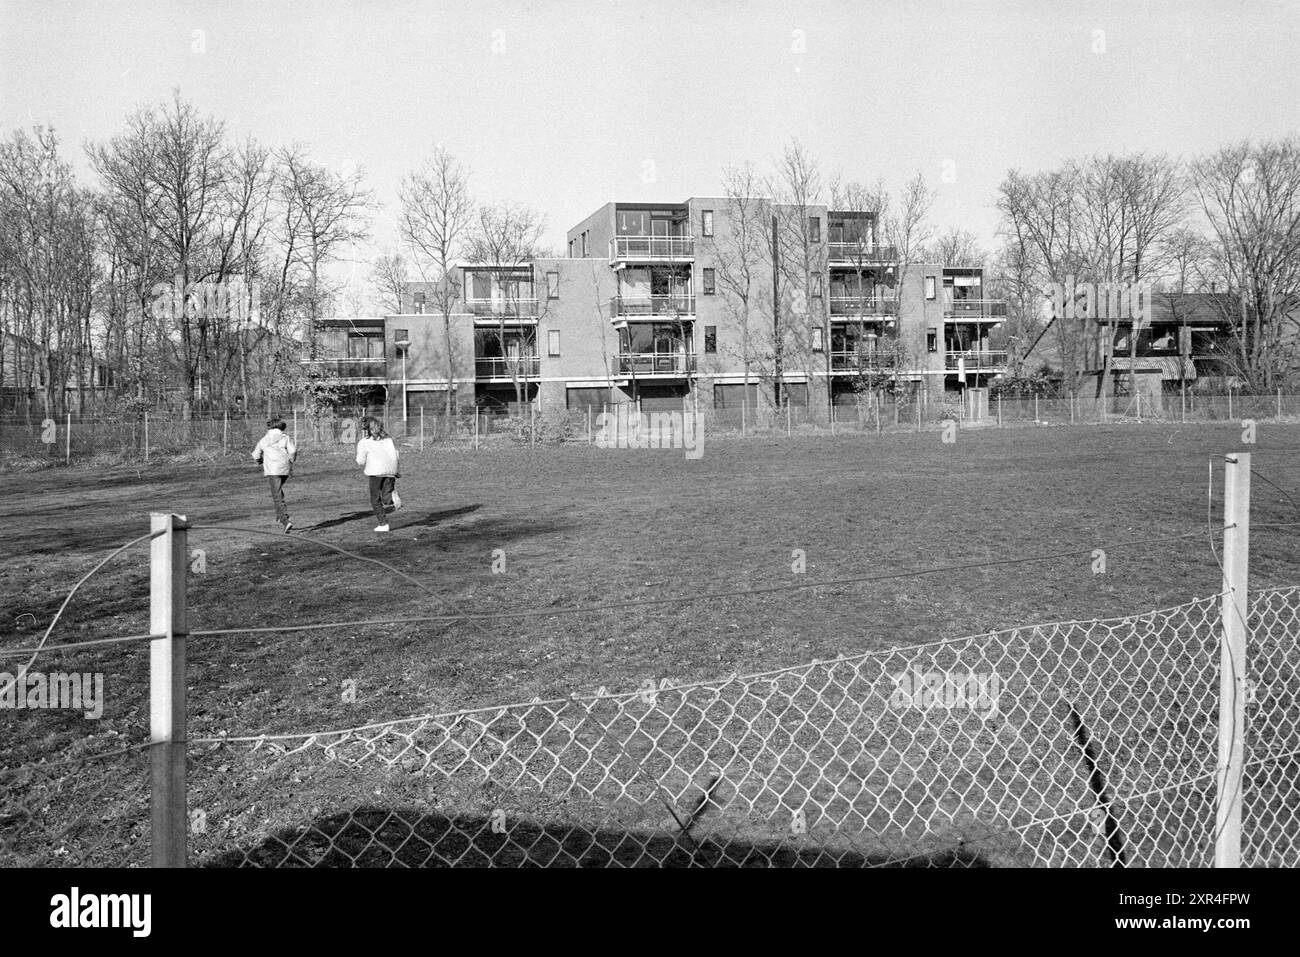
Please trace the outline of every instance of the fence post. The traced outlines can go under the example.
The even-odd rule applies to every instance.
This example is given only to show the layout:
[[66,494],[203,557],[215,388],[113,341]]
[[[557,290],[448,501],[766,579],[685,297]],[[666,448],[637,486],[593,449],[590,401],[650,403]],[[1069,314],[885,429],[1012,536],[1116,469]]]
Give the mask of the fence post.
[[836,421],[835,408],[833,400],[830,405],[830,432],[833,437],[835,434],[835,429]]
[[144,413],[144,458],[146,465],[149,460],[149,415],[147,409]]
[[587,444],[592,445],[592,424],[591,411],[592,407],[589,403],[585,408],[586,419]]
[[229,423],[228,418],[228,410],[223,413],[223,456],[228,452],[228,427]]
[[1233,417],[1232,387],[1229,384],[1227,396],[1228,398],[1228,415],[1227,417],[1230,421]]
[[479,448],[480,418],[480,414],[476,405],[474,416],[474,448],[477,452]]
[[1281,387],[1278,387],[1277,392],[1277,420],[1280,421],[1282,417],[1282,392]]
[[922,428],[922,396],[918,395],[916,399],[916,429],[917,433],[920,433]]
[[65,451],[65,464],[70,465],[71,429],[71,414],[70,411],[66,413]]
[[186,604],[187,526],[185,516],[152,512],[150,554],[150,676],[151,799],[151,859],[153,867],[185,867],[187,847],[186,786],[186,636],[188,629]]
[[792,432],[791,421],[791,407],[787,398],[786,405],[787,433],[787,438],[791,437]]
[[741,433],[741,437],[743,438],[745,433],[746,411],[747,399],[742,399]]
[[1221,608],[1222,636],[1220,654],[1219,741],[1217,770],[1215,867],[1239,867],[1241,862],[1241,826],[1245,723],[1247,617],[1249,612],[1248,573],[1249,527],[1251,457],[1248,452],[1226,455],[1224,497],[1223,574]]
[[997,417],[998,427],[1002,428],[1002,397],[1000,394],[997,398],[998,402],[997,407]]
[[535,444],[535,405],[530,403],[530,448]]
[[1039,421],[1039,407],[1038,396],[1035,392],[1034,399],[1034,419],[1036,425]]

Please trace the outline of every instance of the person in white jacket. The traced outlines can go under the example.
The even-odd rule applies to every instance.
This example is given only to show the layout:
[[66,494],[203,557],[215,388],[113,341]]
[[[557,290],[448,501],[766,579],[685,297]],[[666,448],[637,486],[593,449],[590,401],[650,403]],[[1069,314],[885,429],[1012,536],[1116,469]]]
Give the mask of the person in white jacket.
[[386,512],[401,508],[401,500],[395,490],[395,482],[398,475],[398,450],[379,419],[368,416],[363,418],[361,423],[364,435],[357,445],[357,464],[364,467],[364,472],[369,478],[370,501],[378,523],[375,532],[386,532],[390,530]]
[[268,432],[258,443],[252,453],[253,459],[262,465],[269,484],[277,521],[287,534],[292,528],[283,491],[284,483],[291,477],[297,449],[292,437],[285,432],[286,424],[283,419],[273,418],[267,421]]

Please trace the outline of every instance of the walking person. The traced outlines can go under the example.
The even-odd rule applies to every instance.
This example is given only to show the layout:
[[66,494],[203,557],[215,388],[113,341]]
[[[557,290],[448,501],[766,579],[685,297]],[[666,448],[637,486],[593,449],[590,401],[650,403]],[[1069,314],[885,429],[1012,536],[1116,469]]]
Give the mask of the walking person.
[[398,475],[398,450],[379,419],[367,415],[361,422],[364,435],[357,445],[357,464],[364,467],[364,472],[369,478],[370,501],[378,523],[375,532],[390,532],[386,513],[401,508],[401,500],[395,490],[395,482]]
[[288,534],[292,528],[283,491],[284,483],[292,476],[293,464],[296,459],[297,448],[293,439],[285,432],[286,422],[279,418],[272,418],[267,421],[268,430],[252,452],[252,458],[261,465],[269,484],[277,521]]

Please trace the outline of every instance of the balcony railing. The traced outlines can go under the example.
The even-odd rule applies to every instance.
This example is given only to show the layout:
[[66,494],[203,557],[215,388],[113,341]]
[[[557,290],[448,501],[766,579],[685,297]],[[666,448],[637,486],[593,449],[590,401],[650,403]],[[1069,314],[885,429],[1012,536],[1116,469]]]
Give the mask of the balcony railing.
[[527,355],[515,357],[475,357],[475,374],[477,379],[504,379],[513,381],[517,379],[540,376],[540,361],[538,356]]
[[511,299],[466,299],[467,311],[477,317],[489,317],[493,318],[504,317],[535,318],[537,314],[538,302],[537,298],[515,298]]
[[832,372],[853,373],[863,371],[891,371],[899,365],[899,358],[897,354],[885,352],[869,352],[844,351],[829,353]]
[[620,373],[624,375],[684,375],[695,371],[696,363],[696,355],[674,352],[640,352],[636,353],[621,353],[616,356]]
[[386,360],[382,358],[327,358],[329,359],[301,360],[301,364],[310,372],[341,379],[384,379],[386,375]]
[[852,297],[833,297],[828,298],[831,317],[848,317],[870,319],[875,317],[890,318],[897,315],[897,302],[893,300]]
[[693,316],[695,312],[695,296],[660,295],[640,297],[612,297],[610,301],[611,316],[615,318]]
[[898,258],[896,247],[886,245],[861,242],[841,242],[828,242],[828,258],[831,263],[856,265],[862,264],[895,263]]
[[945,367],[947,371],[959,371],[959,361],[964,361],[964,372],[999,371],[1005,369],[1007,362],[1007,353],[1003,351],[985,351],[969,350],[967,351],[948,351],[945,355]]
[[672,237],[662,236],[616,236],[610,240],[610,262],[631,261],[682,261],[694,259],[694,238],[689,236]]
[[945,317],[971,321],[983,319],[1004,319],[1007,315],[1007,304],[1005,300],[982,299],[969,299],[965,300],[955,300],[945,303],[944,308]]

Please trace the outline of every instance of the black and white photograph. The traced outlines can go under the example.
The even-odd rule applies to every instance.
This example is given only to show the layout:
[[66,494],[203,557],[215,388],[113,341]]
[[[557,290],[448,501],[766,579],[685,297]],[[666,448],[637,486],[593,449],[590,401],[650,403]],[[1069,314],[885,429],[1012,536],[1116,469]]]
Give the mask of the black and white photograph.
[[[329,941],[351,911],[385,934],[428,910],[435,948],[484,929],[587,936],[605,895],[665,940],[721,913],[719,892],[650,871],[815,871],[747,880],[742,893],[846,893],[873,923],[908,905],[939,934],[980,911],[1107,941],[1171,930],[1227,942],[1266,924],[1256,883],[1300,865],[1300,7],[1300,0],[934,0],[488,0],[0,0],[0,878],[8,927],[84,939],[202,941],[195,919],[245,942]],[[442,891],[492,895],[542,908],[471,919]],[[765,935],[761,896],[727,918]],[[593,883],[599,868],[643,872]]]

